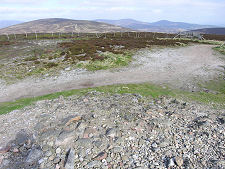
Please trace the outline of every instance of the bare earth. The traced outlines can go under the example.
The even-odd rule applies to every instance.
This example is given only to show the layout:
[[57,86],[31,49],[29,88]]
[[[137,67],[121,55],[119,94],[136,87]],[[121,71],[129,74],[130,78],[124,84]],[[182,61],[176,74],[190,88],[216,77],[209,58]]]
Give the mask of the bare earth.
[[85,71],[77,71],[63,72],[61,76],[53,78],[49,78],[41,80],[27,79],[21,82],[11,85],[0,85],[0,102],[12,101],[13,100],[24,97],[30,97],[43,95],[66,90],[100,86],[118,84],[138,83],[149,82],[157,84],[165,84],[173,87],[191,90],[195,90],[198,82],[210,80],[218,76],[223,70],[224,60],[220,59],[220,54],[216,53],[212,50],[213,45],[193,45],[187,47],[175,48],[156,49],[152,51],[145,49],[139,51],[134,57],[136,59],[129,67],[112,70],[91,72]]

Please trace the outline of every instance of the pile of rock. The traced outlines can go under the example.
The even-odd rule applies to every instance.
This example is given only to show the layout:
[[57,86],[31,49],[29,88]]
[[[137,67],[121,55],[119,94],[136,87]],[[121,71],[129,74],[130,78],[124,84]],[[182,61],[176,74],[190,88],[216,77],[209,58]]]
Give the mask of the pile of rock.
[[58,169],[63,168],[69,169],[78,168],[185,168],[225,168],[224,152],[225,126],[224,122],[225,118],[225,114],[224,110],[217,110],[195,103],[188,103],[165,97],[153,100],[149,97],[144,97],[134,94],[119,94],[111,95],[95,92],[91,92],[84,96],[74,96],[67,98],[60,97],[59,99],[42,101],[33,106],[17,112],[19,114],[25,111],[36,112],[36,121],[39,121],[33,125],[32,133],[28,134],[24,131],[18,133],[15,140],[9,142],[7,147],[0,153],[1,168],[29,168],[54,168]]

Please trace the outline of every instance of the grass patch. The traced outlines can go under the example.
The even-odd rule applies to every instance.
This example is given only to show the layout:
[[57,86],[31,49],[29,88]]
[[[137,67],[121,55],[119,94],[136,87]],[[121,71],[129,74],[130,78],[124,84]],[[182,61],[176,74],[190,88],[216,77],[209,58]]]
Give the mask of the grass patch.
[[212,80],[208,82],[201,85],[201,87],[203,87],[209,90],[218,92],[224,94],[225,94],[225,81],[222,77],[216,80]]
[[221,54],[225,55],[225,45],[221,45],[223,46],[219,46],[212,48],[215,50],[221,53]]
[[110,52],[105,52],[100,55],[101,56],[105,59],[103,60],[90,61],[78,63],[77,66],[81,68],[84,68],[91,71],[101,70],[105,70],[107,69],[119,67],[126,66],[131,62],[132,58],[132,53],[120,54],[114,54]]
[[188,92],[178,92],[179,96],[185,99],[190,100],[196,101],[201,103],[208,104],[214,107],[218,107],[225,108],[225,94],[221,93],[216,94],[203,92],[192,92],[194,93]]
[[78,89],[67,91],[62,92],[58,92],[53,94],[31,98],[26,98],[20,99],[14,102],[12,102],[0,103],[0,114],[5,114],[10,112],[14,110],[21,109],[38,101],[58,98],[60,96],[68,97],[74,95],[84,95],[89,92],[93,91],[97,91],[106,93],[115,94],[134,93],[139,94],[143,96],[151,96],[152,98],[156,98],[162,96],[169,96],[177,98],[181,98],[187,100],[192,100],[203,103],[208,104],[210,104],[214,106],[219,106],[225,108],[225,95],[224,93],[214,94],[210,93],[196,92],[194,93],[175,90],[170,89],[166,87],[157,86],[151,84],[145,83],[143,84],[135,84],[117,85],[98,87],[94,88]]

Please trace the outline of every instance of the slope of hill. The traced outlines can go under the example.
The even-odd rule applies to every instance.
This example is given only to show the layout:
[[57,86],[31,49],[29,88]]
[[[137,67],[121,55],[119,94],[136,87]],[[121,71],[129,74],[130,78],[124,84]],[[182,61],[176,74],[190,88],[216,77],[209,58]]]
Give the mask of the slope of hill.
[[210,34],[221,35],[225,35],[225,27],[223,28],[205,28],[203,29],[191,30],[195,32],[199,32],[203,34]]
[[135,20],[130,19],[114,20],[106,20],[100,19],[95,21],[101,22],[113,24],[124,27],[141,31],[160,32],[175,33],[181,31],[185,31],[194,29],[209,28],[214,27],[216,26],[207,25],[203,25],[193,24],[181,22],[173,22],[165,20],[163,20],[156,22],[151,23],[143,22]]
[[11,26],[6,28],[0,29],[0,34],[6,34],[6,33],[11,34],[15,33],[18,34],[26,32],[29,33],[34,33],[35,31],[38,33],[49,33],[54,32],[52,33],[61,32],[65,33],[70,32],[93,33],[105,32],[118,31],[130,31],[130,29],[124,28],[119,27],[121,26],[117,26],[105,23],[101,23],[92,21],[82,20],[76,20],[57,18],[52,18],[48,19],[42,19],[23,23]]
[[3,28],[17,24],[24,23],[22,21],[12,20],[0,20],[0,29]]

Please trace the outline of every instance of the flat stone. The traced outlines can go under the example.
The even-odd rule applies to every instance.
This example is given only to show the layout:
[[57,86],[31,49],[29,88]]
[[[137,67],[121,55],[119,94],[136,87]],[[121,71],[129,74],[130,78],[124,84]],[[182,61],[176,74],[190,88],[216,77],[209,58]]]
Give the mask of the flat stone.
[[58,146],[68,145],[69,143],[73,142],[74,138],[75,137],[74,132],[73,132],[64,131],[60,133],[55,142],[55,145]]
[[113,138],[117,136],[117,130],[114,128],[109,128],[108,130],[107,128],[106,135],[108,137],[109,137]]
[[181,157],[175,157],[175,162],[180,168],[183,164],[183,158]]
[[100,161],[107,158],[107,153],[103,152],[101,152],[96,156],[95,160],[100,160]]
[[159,145],[159,147],[163,148],[169,146],[170,142],[168,140],[161,142]]
[[157,143],[153,143],[152,146],[153,148],[157,148],[158,147]]
[[10,151],[11,146],[10,148],[10,146],[6,146],[6,147],[0,149],[0,154],[3,154],[9,151]]
[[100,167],[101,163],[100,161],[92,161],[88,163],[87,166],[88,168],[99,167]]
[[15,140],[17,145],[21,145],[21,146],[25,144],[29,138],[28,139],[28,135],[25,131],[21,130],[18,134],[17,132],[16,139]]
[[114,153],[118,153],[123,151],[123,148],[118,146],[119,147],[114,147],[113,150]]
[[38,161],[41,157],[43,153],[41,150],[37,149],[32,149],[28,155],[26,159],[27,164],[28,163],[32,163],[32,164]]
[[83,137],[84,138],[88,138],[92,136],[90,135],[94,136],[96,134],[97,130],[93,128],[89,127],[87,127],[84,132]]
[[46,128],[44,129],[43,130],[40,135],[40,139],[45,140],[48,138],[51,138],[56,136],[61,132],[59,131],[54,128]]
[[73,169],[76,167],[74,166],[75,160],[75,152],[73,148],[71,148],[68,153],[68,154],[65,164],[65,169]]
[[60,154],[61,153],[61,149],[59,148],[56,149],[56,154]]
[[76,145],[84,148],[90,148],[94,145],[92,145],[92,140],[88,138],[82,138],[76,141]]
[[173,167],[175,165],[174,160],[172,157],[169,161],[168,165],[169,167]]
[[54,158],[53,163],[56,164],[60,162],[60,158],[59,157],[55,157],[57,158]]

